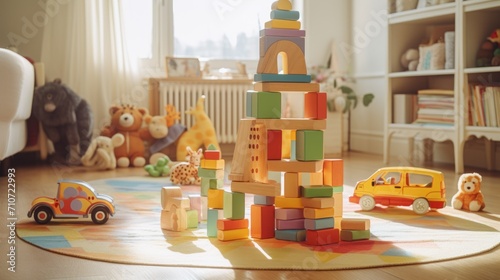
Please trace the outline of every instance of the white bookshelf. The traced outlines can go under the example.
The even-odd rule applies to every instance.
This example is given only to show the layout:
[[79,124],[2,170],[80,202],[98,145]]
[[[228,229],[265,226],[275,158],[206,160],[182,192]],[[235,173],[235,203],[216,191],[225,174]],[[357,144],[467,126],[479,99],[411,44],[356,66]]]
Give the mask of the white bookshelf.
[[[487,167],[492,170],[493,166],[494,145],[492,141],[500,141],[500,128],[494,127],[482,127],[468,126],[467,94],[470,82],[487,81],[500,82],[500,67],[475,67],[475,56],[481,44],[494,29],[499,27],[500,9],[500,1],[488,0],[456,0],[455,2],[392,14],[388,15],[388,48],[387,81],[388,85],[387,108],[384,143],[384,163],[389,164],[391,140],[396,136],[407,138],[410,158],[411,163],[415,139],[426,139],[426,149],[432,149],[432,142],[452,141],[453,145],[456,173],[462,173],[464,169],[463,157],[465,142],[472,137],[484,137],[486,141],[486,153]],[[448,89],[454,91],[455,113],[453,126],[409,124],[398,124],[392,123],[393,94],[416,92],[421,89],[429,88]],[[403,52],[410,48],[417,48],[427,33],[429,27],[439,25],[450,25],[454,27],[455,35],[455,69],[420,71],[404,71],[399,60]],[[432,160],[432,151],[428,150],[424,153],[428,156],[427,160]]]

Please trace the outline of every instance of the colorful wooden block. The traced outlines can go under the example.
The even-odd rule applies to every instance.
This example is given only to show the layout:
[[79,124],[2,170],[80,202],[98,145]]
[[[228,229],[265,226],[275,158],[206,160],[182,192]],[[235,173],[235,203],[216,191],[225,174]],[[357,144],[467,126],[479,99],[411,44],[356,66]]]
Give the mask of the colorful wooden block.
[[251,105],[252,112],[251,116],[256,118],[263,119],[281,119],[281,92],[257,92],[251,95],[252,99],[252,107]]
[[333,188],[330,186],[316,185],[312,185],[314,186],[301,186],[301,196],[304,197],[308,198],[323,197],[332,197],[333,193]]
[[370,220],[368,219],[354,218],[343,218],[341,222],[341,229],[344,230],[369,230],[370,228]]
[[300,208],[296,209],[279,208],[275,210],[275,218],[281,220],[286,220],[303,219],[304,217],[303,213],[303,209]]
[[[264,82],[266,83],[261,82],[257,82],[253,85],[255,91],[259,91],[282,92],[295,92],[299,93],[310,92],[315,92],[319,91],[319,83],[284,83]],[[247,105],[248,107],[248,102]]]
[[333,208],[335,204],[334,199],[335,198],[302,198],[302,202],[304,207],[311,208]]
[[311,77],[310,75],[300,74],[284,74],[258,73],[254,75],[254,80],[257,82],[277,82],[298,83],[310,83],[311,81]]
[[173,231],[182,231],[187,229],[187,216],[186,209],[178,208],[173,206],[168,210],[162,210],[160,217],[160,222],[161,228],[166,230]]
[[208,189],[222,189],[224,186],[224,180],[222,179],[204,178],[201,178],[201,186],[202,188],[206,188],[208,192]]
[[313,246],[320,246],[339,243],[340,242],[340,238],[339,229],[335,228],[328,228],[330,229],[314,230],[307,230],[306,233],[306,244]]
[[224,191],[224,197],[223,204],[224,218],[233,219],[243,219],[245,216],[245,194],[240,192],[230,192]]
[[282,156],[282,131],[280,130],[267,130],[267,159],[270,160],[281,160]]
[[254,204],[261,205],[274,205],[275,199],[275,198],[276,197],[272,196],[254,195]]
[[311,219],[315,219],[330,218],[334,216],[334,208],[304,208],[303,212],[304,218]]
[[341,193],[335,193],[333,194],[334,204],[334,210],[335,216],[343,216],[343,194]]
[[198,168],[198,176],[202,178],[222,179],[224,179],[224,170],[220,169],[219,170],[213,169],[200,168],[202,167]]
[[221,210],[215,209],[208,209],[207,224],[207,236],[210,237],[217,237],[217,222],[219,218],[219,211]]
[[217,232],[217,236],[218,240],[223,241],[229,241],[243,239],[247,239],[249,235],[249,229],[247,228],[242,228],[244,229],[224,230],[218,230]]
[[297,11],[292,11],[276,10],[272,10],[270,14],[270,18],[273,19],[291,20],[295,21],[299,20],[300,16],[300,13]]
[[281,187],[278,183],[271,181],[267,183],[249,182],[239,182],[231,181],[231,191],[247,193],[256,195],[271,196],[279,196],[281,193]]
[[275,220],[275,206],[259,205],[251,205],[251,237],[254,238],[264,239],[269,238],[274,238]]
[[204,153],[204,159],[209,160],[220,160],[222,156],[221,155],[221,151],[217,150],[205,150]]
[[322,160],[314,161],[308,161],[286,160],[269,160],[267,163],[267,167],[268,171],[291,172],[316,172],[321,171],[323,164]]
[[329,228],[333,228],[334,226],[334,219],[332,216],[331,218],[313,219],[305,219],[304,223],[305,229],[312,230],[317,230]]
[[196,228],[198,227],[199,219],[199,215],[197,210],[191,209],[193,210],[188,210],[186,211],[187,219],[187,228]]
[[271,6],[272,11],[273,10],[277,10],[290,11],[292,8],[292,3],[288,0],[278,0],[274,2],[273,2]]
[[190,206],[189,209],[194,210],[196,210],[198,214],[198,221],[201,221],[202,219],[202,211],[201,202],[201,198],[200,194],[191,194],[187,196],[190,202]]
[[252,145],[251,140],[253,131],[251,129],[255,126],[256,120],[254,119],[240,119],[238,127],[237,139],[238,141],[236,142],[233,154],[233,159],[231,165],[230,173],[227,178],[232,181],[248,182],[252,181],[251,166],[252,162],[250,162],[252,149],[251,150]]
[[327,105],[326,103],[327,97],[325,92],[309,92],[304,95],[304,117],[312,119],[327,119]]
[[305,37],[306,33],[305,30],[282,29],[261,29],[260,32],[260,37],[265,36],[278,36],[297,37]]
[[168,197],[166,200],[165,210],[171,209],[172,206],[183,209],[189,209],[190,205],[190,203],[189,198],[185,197]]
[[319,185],[323,185],[323,174],[320,170],[320,172],[303,172],[302,171],[301,176],[302,174],[300,184],[302,186]]
[[296,160],[296,140],[292,140],[291,143],[291,150],[290,159],[292,160]]
[[371,230],[341,230],[341,240],[344,241],[350,241],[365,240],[370,239],[371,234],[370,231]]
[[224,190],[220,189],[209,189],[208,192],[208,208],[215,209],[223,209],[224,205]]
[[169,210],[170,208],[171,207],[167,206],[167,198],[180,197],[182,197],[182,191],[180,187],[176,186],[170,186],[166,187],[162,187],[161,192],[161,203],[162,209],[164,209]]
[[300,242],[305,241],[306,237],[306,230],[300,229],[298,230],[275,230],[275,239],[289,241],[293,241]]
[[201,200],[201,221],[206,221],[208,217],[208,197],[203,197],[202,195]]
[[270,46],[276,42],[285,40],[290,42],[296,45],[300,48],[301,52],[304,53],[305,38],[303,37],[296,37],[274,36],[262,36],[264,37],[260,37],[260,55],[261,57],[265,55]]
[[220,230],[230,230],[248,228],[249,226],[249,220],[247,219],[240,219],[236,220],[228,219],[219,219],[217,222],[217,229]]
[[282,137],[281,150],[282,158],[285,159],[290,159],[291,145],[291,130],[282,130]]
[[301,27],[301,22],[299,21],[294,21],[275,19],[271,19],[265,23],[265,28],[268,29],[275,28],[284,29],[288,29],[299,30]]
[[280,196],[276,196],[275,199],[275,206],[281,208],[303,208],[302,198],[297,198]]
[[282,118],[280,119],[262,119],[248,120],[257,123],[255,124],[260,124],[264,125],[268,129],[288,129],[299,130],[297,129],[306,130],[322,130],[326,129],[326,120],[313,120],[298,118],[300,119],[294,118]]
[[334,195],[336,193],[343,193],[344,189],[344,187],[342,186],[332,186]]
[[208,196],[208,190],[210,189],[210,185],[209,182],[210,178],[201,178],[200,195],[204,197]]
[[304,226],[304,219],[286,220],[282,220],[276,219],[276,229],[281,230],[300,229],[305,229]]
[[324,185],[337,186],[343,186],[344,180],[344,175],[343,160],[341,159],[325,159],[323,163],[323,175],[324,173],[323,183]]
[[324,155],[323,152],[323,131],[319,130],[298,130],[297,133],[297,160],[302,161],[313,161],[322,160]]
[[201,162],[201,167],[207,169],[214,169],[218,170],[220,169],[224,169],[225,165],[225,163],[224,159],[214,160],[206,159],[202,159]]
[[301,179],[301,173],[291,172],[286,172],[284,175],[284,196],[287,197],[294,197],[296,198],[301,196],[299,183]]
[[267,138],[266,127],[262,124],[254,124],[250,129],[249,140],[248,147],[244,147],[250,151],[250,156],[245,160],[250,160],[250,165],[249,169],[251,177],[251,181],[256,182],[268,183],[268,171],[265,159],[267,156],[266,143],[267,145]]

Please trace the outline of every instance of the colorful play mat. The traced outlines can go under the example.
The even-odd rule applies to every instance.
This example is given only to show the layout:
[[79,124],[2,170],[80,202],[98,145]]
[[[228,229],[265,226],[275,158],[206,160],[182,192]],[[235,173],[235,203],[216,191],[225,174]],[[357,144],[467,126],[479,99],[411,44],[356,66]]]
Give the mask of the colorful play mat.
[[[424,215],[417,215],[409,208],[377,208],[370,212],[361,212],[358,205],[347,202],[347,196],[351,194],[353,188],[345,186],[344,195],[344,217],[357,218],[369,218],[371,222],[371,240],[339,243],[327,246],[309,246],[303,243],[289,242],[272,239],[260,240],[250,239],[226,242],[206,237],[206,224],[202,223],[198,229],[176,232],[163,231],[160,227],[160,187],[170,184],[166,178],[133,177],[128,178],[116,178],[89,182],[97,191],[114,197],[117,213],[105,225],[94,225],[90,219],[72,220],[54,220],[46,225],[38,225],[31,219],[22,220],[17,227],[18,236],[26,242],[49,251],[76,257],[117,263],[196,267],[241,268],[248,269],[327,270],[361,268],[432,262],[470,256],[493,249],[500,243],[500,217],[486,212],[470,213],[447,208]],[[184,195],[199,193],[199,187],[183,187]],[[247,204],[253,203],[252,195],[246,195]]]

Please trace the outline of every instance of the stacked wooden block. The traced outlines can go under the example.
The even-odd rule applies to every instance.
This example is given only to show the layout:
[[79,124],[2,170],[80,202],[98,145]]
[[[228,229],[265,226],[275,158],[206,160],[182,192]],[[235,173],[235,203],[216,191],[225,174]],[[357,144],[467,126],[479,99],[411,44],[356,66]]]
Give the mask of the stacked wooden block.
[[162,229],[173,231],[182,231],[191,228],[198,228],[198,210],[191,208],[191,202],[189,198],[183,196],[181,188],[177,186],[169,186],[167,187],[163,187],[161,191],[161,203],[162,209],[160,217],[160,224]]
[[341,241],[351,241],[364,240],[369,239],[371,234],[370,231],[370,219],[357,219],[349,218],[351,219],[343,218],[341,224]]

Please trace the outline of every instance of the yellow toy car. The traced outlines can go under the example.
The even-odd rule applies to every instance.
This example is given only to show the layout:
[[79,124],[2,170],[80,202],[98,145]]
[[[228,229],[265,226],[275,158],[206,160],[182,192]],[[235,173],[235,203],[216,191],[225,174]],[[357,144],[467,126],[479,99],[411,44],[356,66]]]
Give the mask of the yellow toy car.
[[408,167],[386,167],[378,170],[367,179],[357,183],[354,191],[353,196],[349,197],[349,201],[353,203],[359,203],[362,209],[366,211],[372,210],[376,204],[387,206],[412,206],[415,213],[420,214],[425,214],[431,209],[438,209],[446,207],[445,189],[444,176],[442,172],[422,168]]
[[107,195],[99,194],[87,183],[83,181],[73,180],[62,180],[58,182],[58,190],[56,198],[44,197],[39,197],[33,200],[31,208],[28,213],[28,217],[34,216],[35,221],[39,224],[46,224],[50,222],[52,218],[57,219],[67,219],[84,217],[85,218],[90,215],[92,220],[95,224],[102,224],[106,223],[110,215],[113,216],[115,212],[115,208],[113,202],[113,198]]

